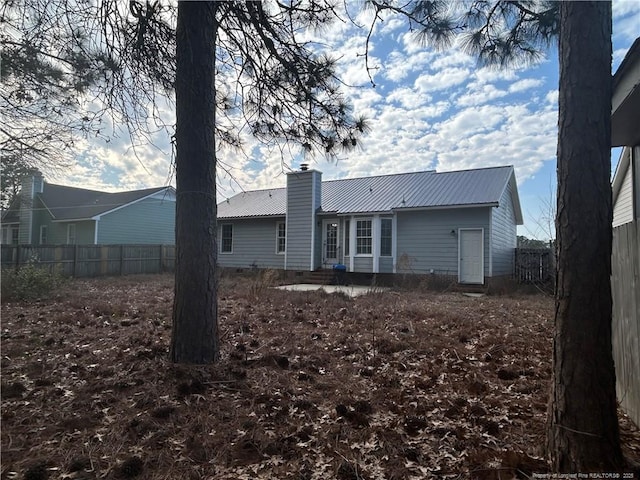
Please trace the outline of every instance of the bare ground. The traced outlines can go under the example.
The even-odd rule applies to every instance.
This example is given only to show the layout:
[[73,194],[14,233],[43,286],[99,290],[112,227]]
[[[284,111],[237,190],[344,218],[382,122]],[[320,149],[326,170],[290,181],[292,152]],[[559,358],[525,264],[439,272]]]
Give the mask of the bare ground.
[[[270,289],[264,279],[225,279],[220,286],[219,319],[222,343],[221,362],[209,367],[176,366],[168,362],[173,281],[168,275],[70,282],[55,298],[27,303],[2,304],[2,479],[246,479],[269,478],[360,480],[364,479],[471,478],[487,479],[526,478],[547,471],[542,451],[550,370],[552,299],[541,295],[468,297],[458,293],[390,291],[352,299],[320,292],[288,292]],[[629,458],[640,458],[640,434],[623,414],[619,413],[625,453]]]

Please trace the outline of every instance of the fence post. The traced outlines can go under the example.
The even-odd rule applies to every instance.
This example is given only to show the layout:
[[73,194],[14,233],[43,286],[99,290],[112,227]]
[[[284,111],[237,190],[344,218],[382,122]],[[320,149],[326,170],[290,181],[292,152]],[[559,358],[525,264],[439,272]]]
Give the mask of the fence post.
[[161,244],[160,246],[159,244],[160,253],[159,258],[160,256],[160,260],[159,273],[163,273],[164,272],[165,254],[165,246]]
[[15,250],[15,270],[17,271],[19,270],[20,262],[20,244],[17,244]]
[[124,271],[124,245],[121,244],[120,247],[120,256],[119,260],[120,260],[119,272],[120,276],[122,276]]
[[73,271],[73,277],[76,278],[77,278],[77,274],[78,254],[78,245],[76,244],[74,244],[74,252]]

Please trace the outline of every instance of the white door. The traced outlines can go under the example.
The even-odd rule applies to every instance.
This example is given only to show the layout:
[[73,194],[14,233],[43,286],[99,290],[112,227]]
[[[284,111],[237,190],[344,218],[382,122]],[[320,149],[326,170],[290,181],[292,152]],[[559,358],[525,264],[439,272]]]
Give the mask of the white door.
[[332,265],[338,263],[338,249],[339,229],[337,220],[323,220],[323,263]]
[[459,229],[459,282],[463,283],[484,284],[483,246],[483,229]]

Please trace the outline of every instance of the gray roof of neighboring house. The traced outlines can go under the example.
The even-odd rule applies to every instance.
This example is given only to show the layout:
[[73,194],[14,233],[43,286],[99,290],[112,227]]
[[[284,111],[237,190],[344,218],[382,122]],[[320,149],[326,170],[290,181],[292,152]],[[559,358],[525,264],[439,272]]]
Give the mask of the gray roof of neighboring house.
[[172,187],[157,187],[139,190],[111,193],[45,183],[40,198],[55,220],[67,220],[86,219],[103,214],[115,209]]
[[[381,212],[404,209],[419,208],[437,208],[488,205],[497,206],[507,184],[511,182],[516,193],[514,197],[517,221],[522,224],[522,215],[517,194],[513,166],[507,166],[439,173],[432,171],[419,172],[327,181],[322,182],[321,212],[340,214],[351,214]],[[218,219],[225,219],[249,217],[284,216],[286,212],[286,188],[249,191],[238,194],[218,204]]]

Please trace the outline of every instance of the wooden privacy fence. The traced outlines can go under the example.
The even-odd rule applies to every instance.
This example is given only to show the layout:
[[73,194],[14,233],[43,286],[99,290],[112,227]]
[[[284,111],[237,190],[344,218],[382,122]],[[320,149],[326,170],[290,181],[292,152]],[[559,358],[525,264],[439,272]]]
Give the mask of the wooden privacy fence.
[[552,250],[547,248],[516,248],[515,259],[515,278],[519,283],[540,284],[544,284],[551,283],[555,274],[555,267],[554,267]]
[[175,260],[175,245],[46,245],[42,246],[20,245],[2,245],[0,252],[2,268],[19,268],[23,265],[31,263],[38,266],[66,276],[85,277],[107,276],[165,272],[174,270]]
[[612,274],[611,281],[613,305],[612,344],[616,371],[617,395],[619,402],[636,424],[640,426],[640,264],[640,223],[636,221],[613,228],[612,263]]

